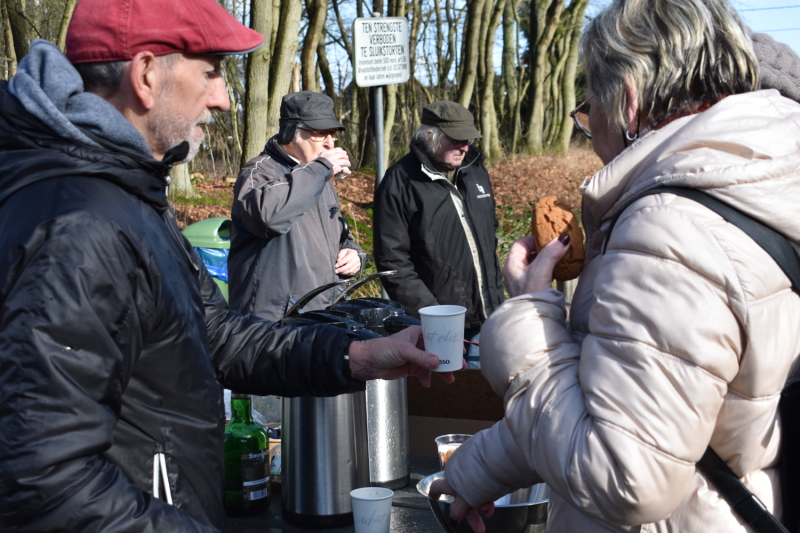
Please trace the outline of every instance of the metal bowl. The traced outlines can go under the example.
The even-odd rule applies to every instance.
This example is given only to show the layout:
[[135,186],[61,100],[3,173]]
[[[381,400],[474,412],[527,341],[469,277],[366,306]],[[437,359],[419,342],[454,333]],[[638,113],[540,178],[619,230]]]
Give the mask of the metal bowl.
[[[549,496],[549,488],[543,483],[527,488],[518,490],[495,501],[495,512],[490,518],[482,517],[488,533],[544,533],[546,527],[547,507]],[[433,500],[429,495],[430,486],[435,480],[443,478],[444,472],[438,472],[419,481],[416,489],[427,498],[430,507],[438,522],[445,531],[452,533],[473,533],[465,519],[458,525],[450,525],[450,506],[453,500],[452,496],[444,496],[439,500]]]

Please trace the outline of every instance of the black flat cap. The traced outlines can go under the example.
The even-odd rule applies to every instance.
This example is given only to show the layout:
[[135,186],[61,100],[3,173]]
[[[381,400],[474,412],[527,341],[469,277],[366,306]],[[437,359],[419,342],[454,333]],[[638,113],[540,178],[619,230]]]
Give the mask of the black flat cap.
[[338,122],[334,113],[334,104],[331,98],[324,94],[308,91],[301,91],[285,95],[282,99],[280,110],[280,123],[293,122],[301,122],[312,128],[319,130],[327,130],[334,129],[345,130],[344,126]]
[[482,138],[482,136],[478,129],[474,127],[474,118],[471,112],[460,104],[450,101],[438,101],[424,106],[421,120],[423,125],[435,126],[439,127],[446,135],[452,139],[462,141],[473,139]]

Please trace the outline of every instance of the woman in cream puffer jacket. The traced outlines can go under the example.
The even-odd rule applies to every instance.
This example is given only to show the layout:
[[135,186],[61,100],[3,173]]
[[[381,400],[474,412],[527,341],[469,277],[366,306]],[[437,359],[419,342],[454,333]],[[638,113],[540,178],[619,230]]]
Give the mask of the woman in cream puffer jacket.
[[[779,231],[796,245],[800,242],[800,106],[771,89],[747,93],[725,79],[756,84],[754,55],[740,22],[724,0],[672,0],[682,13],[670,12],[666,0],[616,1],[590,24],[583,41],[593,107],[582,124],[607,166],[583,185],[587,260],[568,315],[562,294],[550,288],[552,267],[567,248],[554,240],[528,265],[532,239],[516,243],[504,271],[512,298],[497,309],[482,331],[482,372],[505,402],[506,418],[464,444],[447,462],[446,480],[433,488],[458,496],[450,516],[466,516],[477,532],[482,528],[474,510],[512,490],[544,481],[551,487],[547,532],[751,532],[695,465],[710,445],[779,520],[782,515],[779,472],[781,428],[776,411],[784,383],[800,376],[800,299],[779,267],[755,241],[702,205],[668,193],[644,197],[623,211],[610,237],[605,231],[628,199],[642,191],[664,185],[697,188]],[[647,24],[662,30],[663,48],[676,57],[661,68],[685,69],[675,78],[691,80],[698,57],[690,54],[686,28],[699,19],[694,40],[722,57],[727,39],[741,42],[731,63],[741,70],[727,73],[704,72],[704,83],[714,73],[717,85],[679,108],[638,103],[658,101],[652,82],[634,68],[618,67],[613,55],[629,40],[648,39]],[[623,96],[615,109],[614,91],[598,89],[614,83],[615,67]],[[628,53],[641,55],[642,46],[627,43]],[[677,26],[683,41],[668,33]],[[613,27],[632,31],[614,36]],[[671,75],[655,69],[655,78]]]

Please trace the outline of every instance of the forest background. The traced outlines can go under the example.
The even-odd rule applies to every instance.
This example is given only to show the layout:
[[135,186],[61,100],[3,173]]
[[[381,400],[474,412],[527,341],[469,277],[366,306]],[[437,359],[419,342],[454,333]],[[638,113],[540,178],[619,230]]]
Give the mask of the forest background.
[[[383,86],[384,120],[382,124],[386,167],[404,155],[419,123],[423,105],[438,100],[454,100],[471,109],[483,136],[477,147],[487,156],[497,204],[501,260],[513,240],[528,233],[531,203],[543,195],[558,194],[566,206],[580,213],[579,183],[602,166],[585,141],[575,134],[568,114],[583,97],[586,82],[579,61],[579,38],[586,21],[609,0],[497,0],[216,0],[243,23],[266,36],[266,44],[251,54],[228,57],[222,65],[231,105],[230,112],[215,112],[198,156],[191,163],[174,167],[170,195],[182,226],[213,216],[229,216],[233,183],[241,165],[261,152],[267,139],[277,132],[280,101],[284,94],[300,90],[323,92],[334,100],[336,114],[348,130],[339,138],[358,172],[336,183],[345,213],[357,238],[367,252],[371,252],[371,209],[377,154],[374,113],[374,89],[357,87],[353,82],[353,22],[356,17],[389,16],[408,18],[410,40],[409,53],[411,78],[407,83]],[[0,0],[0,79],[10,79],[35,38],[47,39],[64,49],[66,31],[77,0]],[[766,11],[761,8],[742,11]]]

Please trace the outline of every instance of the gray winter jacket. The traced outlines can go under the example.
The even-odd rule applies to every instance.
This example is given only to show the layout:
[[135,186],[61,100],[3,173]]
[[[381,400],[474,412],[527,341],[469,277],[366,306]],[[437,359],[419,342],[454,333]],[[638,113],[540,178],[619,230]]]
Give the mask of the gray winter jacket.
[[[274,137],[268,141],[264,151],[242,168],[235,186],[232,213],[233,230],[229,260],[229,288],[231,309],[273,320],[281,318],[288,295],[295,300],[316,287],[341,279],[334,271],[337,255],[341,249],[350,248],[358,250],[363,269],[365,254],[349,233],[342,240],[343,226],[340,216],[338,195],[330,181],[332,167],[328,159],[320,158],[303,165],[289,156]],[[305,310],[325,309],[337,294],[334,289],[318,296],[306,306]]]

